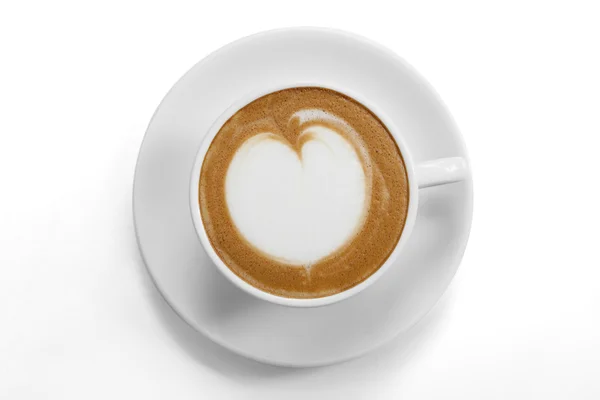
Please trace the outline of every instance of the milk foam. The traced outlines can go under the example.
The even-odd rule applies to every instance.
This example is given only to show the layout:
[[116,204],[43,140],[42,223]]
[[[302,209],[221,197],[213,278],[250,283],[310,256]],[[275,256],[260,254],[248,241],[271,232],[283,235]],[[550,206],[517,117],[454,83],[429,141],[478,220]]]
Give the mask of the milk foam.
[[[227,170],[225,188],[226,202],[233,222],[244,238],[256,248],[270,256],[290,264],[307,266],[334,252],[347,242],[362,224],[368,202],[366,177],[360,158],[351,143],[343,136],[327,126],[314,125],[305,129],[300,136],[309,135],[298,154],[295,148],[281,137],[269,132],[257,134],[245,141],[236,152]],[[307,110],[296,115],[302,121],[316,117],[323,118],[317,110]]]

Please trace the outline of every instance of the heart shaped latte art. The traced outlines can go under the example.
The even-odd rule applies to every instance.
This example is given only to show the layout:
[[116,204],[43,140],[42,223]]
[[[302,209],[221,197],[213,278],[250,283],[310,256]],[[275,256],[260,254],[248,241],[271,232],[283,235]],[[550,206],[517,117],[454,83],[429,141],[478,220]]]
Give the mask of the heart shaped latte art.
[[[308,266],[329,255],[344,246],[360,228],[364,220],[370,201],[370,178],[364,164],[364,156],[352,141],[350,135],[357,135],[346,123],[333,116],[318,110],[304,110],[293,115],[304,127],[298,138],[298,143],[291,144],[283,136],[270,132],[259,133],[246,140],[236,152],[227,170],[225,187],[226,201],[232,221],[245,240],[257,249],[272,257],[289,264]],[[320,124],[319,121],[335,122]]]

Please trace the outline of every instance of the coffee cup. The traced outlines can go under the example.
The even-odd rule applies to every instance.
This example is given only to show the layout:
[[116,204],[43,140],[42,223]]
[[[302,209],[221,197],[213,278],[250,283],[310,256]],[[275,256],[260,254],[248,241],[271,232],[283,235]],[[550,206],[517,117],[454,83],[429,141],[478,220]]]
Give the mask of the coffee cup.
[[[285,306],[298,307],[315,307],[329,305],[356,295],[370,286],[383,276],[402,255],[414,226],[418,208],[420,190],[430,187],[458,182],[466,178],[468,171],[466,160],[460,157],[450,157],[426,161],[416,164],[402,134],[390,119],[378,108],[376,103],[348,90],[329,85],[302,82],[259,89],[235,101],[213,124],[206,134],[198,151],[191,173],[189,198],[191,215],[196,232],[204,249],[218,270],[237,287],[251,295],[268,302]],[[365,278],[349,287],[334,293],[309,297],[290,297],[262,289],[238,272],[236,273],[227,263],[221,247],[214,244],[214,232],[212,240],[207,231],[207,223],[203,218],[199,198],[199,187],[202,183],[202,170],[210,148],[219,133],[226,124],[243,109],[254,102],[271,94],[301,88],[320,90],[336,93],[344,97],[343,101],[351,101],[365,108],[383,125],[400,153],[406,178],[405,182],[407,201],[404,206],[402,225],[398,239],[389,249],[384,260]],[[245,228],[240,224],[226,233],[236,232],[242,236]],[[337,221],[345,223],[349,220],[342,211]],[[353,215],[353,206],[340,207],[344,212],[347,208],[349,215]],[[265,221],[255,221],[251,224],[258,225],[272,223],[265,218]],[[245,183],[245,176],[241,175],[237,181],[232,178],[228,180]],[[339,144],[338,154],[348,149],[343,144]],[[347,167],[341,171],[343,180],[349,173]],[[333,135],[323,131],[323,137],[335,139]],[[352,183],[343,185],[344,190],[352,189]],[[239,196],[237,202],[244,206],[244,198]],[[325,147],[338,146],[338,144],[325,143]],[[346,246],[353,246],[352,240],[348,240]],[[371,145],[371,152],[378,150]],[[256,253],[262,253],[262,249],[256,249]],[[363,190],[361,185],[355,192]],[[351,251],[345,257],[352,257]],[[286,146],[279,146],[285,150]]]

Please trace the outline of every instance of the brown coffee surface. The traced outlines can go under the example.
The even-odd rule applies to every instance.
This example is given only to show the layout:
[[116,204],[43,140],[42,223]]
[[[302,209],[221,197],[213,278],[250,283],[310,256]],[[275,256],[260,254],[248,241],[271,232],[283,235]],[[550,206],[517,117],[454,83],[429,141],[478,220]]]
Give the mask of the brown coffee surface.
[[[409,189],[406,169],[401,153],[386,127],[372,112],[354,99],[329,89],[309,87],[282,90],[259,98],[241,109],[223,125],[211,144],[201,168],[199,191],[200,213],[209,239],[218,256],[236,275],[257,288],[276,295],[292,298],[319,298],[342,292],[362,282],[379,269],[390,255],[400,238],[406,221],[409,199]],[[226,202],[225,183],[228,168],[237,150],[253,135],[268,132],[278,136],[299,151],[310,135],[301,135],[311,125],[322,125],[336,130],[352,144],[361,160],[367,181],[366,206],[363,220],[359,228],[347,242],[333,253],[307,266],[289,264],[269,256],[249,243],[240,233],[230,215]],[[347,122],[343,124],[328,119],[300,122],[294,113],[316,109]]]

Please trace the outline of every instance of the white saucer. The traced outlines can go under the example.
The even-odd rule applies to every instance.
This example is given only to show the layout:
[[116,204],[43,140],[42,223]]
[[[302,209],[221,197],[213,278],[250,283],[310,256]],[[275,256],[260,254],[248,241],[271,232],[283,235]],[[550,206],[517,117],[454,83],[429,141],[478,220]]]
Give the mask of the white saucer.
[[331,364],[362,355],[407,330],[428,312],[441,296],[455,274],[467,243],[472,215],[472,180],[422,190],[415,229],[398,263],[380,280],[360,294],[334,305],[311,309],[289,308],[264,302],[241,291],[223,277],[205,254],[195,233],[188,206],[188,184],[194,158],[203,136],[215,119],[237,99],[265,85],[324,81],[360,94],[379,106],[395,123],[403,134],[416,162],[442,157],[457,156],[467,157],[463,141],[450,115],[432,88],[409,66],[395,54],[363,38],[343,32],[310,28],[297,28],[266,32],[242,39],[215,52],[196,65],[178,81],[159,106],[149,126],[141,148],[135,174],[133,205],[138,242],[147,266],[159,290],[177,313],[194,328],[214,341],[236,353],[266,363],[289,366],[313,366]]

